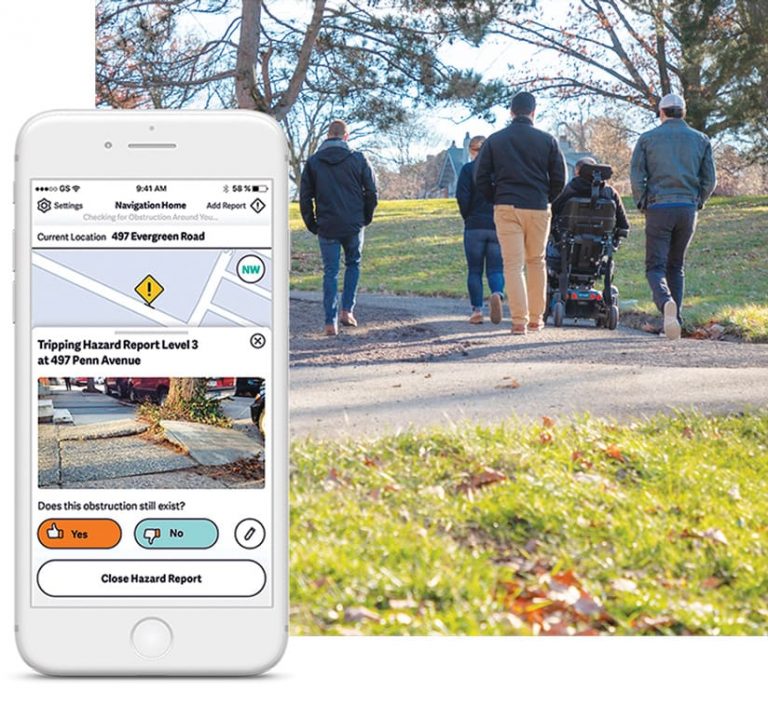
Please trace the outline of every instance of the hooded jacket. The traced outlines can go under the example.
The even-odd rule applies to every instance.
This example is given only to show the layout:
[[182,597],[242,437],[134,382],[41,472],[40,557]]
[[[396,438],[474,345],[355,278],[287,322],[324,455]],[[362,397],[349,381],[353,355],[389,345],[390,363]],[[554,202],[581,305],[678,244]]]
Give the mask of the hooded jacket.
[[309,158],[302,173],[300,185],[300,210],[305,225],[311,233],[330,238],[341,238],[356,234],[364,226],[370,224],[377,201],[375,176],[372,167],[362,153],[350,149],[345,141],[339,138],[329,138],[323,142],[318,151]]

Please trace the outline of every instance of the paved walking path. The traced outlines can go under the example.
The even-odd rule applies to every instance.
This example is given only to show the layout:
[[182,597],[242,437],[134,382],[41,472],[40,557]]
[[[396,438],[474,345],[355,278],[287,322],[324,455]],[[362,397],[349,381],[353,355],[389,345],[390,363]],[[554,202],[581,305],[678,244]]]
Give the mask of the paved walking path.
[[467,302],[449,299],[375,295],[361,295],[356,313],[361,327],[342,330],[339,338],[323,338],[320,293],[293,292],[291,302],[291,428],[293,436],[342,437],[368,437],[402,429],[466,421],[492,423],[511,417],[565,416],[587,412],[596,416],[626,419],[677,409],[696,408],[707,413],[768,406],[768,346],[704,340],[667,341],[651,334],[621,326],[614,332],[584,324],[557,329],[549,326],[540,334],[512,337],[508,317],[502,325],[469,326]]

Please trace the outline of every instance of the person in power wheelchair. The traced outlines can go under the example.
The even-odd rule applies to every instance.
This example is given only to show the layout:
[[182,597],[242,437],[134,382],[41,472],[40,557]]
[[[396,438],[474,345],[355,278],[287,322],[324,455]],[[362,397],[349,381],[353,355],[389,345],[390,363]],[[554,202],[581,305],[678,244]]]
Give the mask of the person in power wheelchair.
[[[547,248],[548,287],[547,292],[547,315],[552,315],[555,326],[561,326],[565,317],[593,319],[597,325],[615,329],[618,324],[618,289],[612,284],[614,272],[613,253],[628,234],[629,225],[622,201],[616,190],[605,182],[613,175],[610,165],[602,165],[588,157],[579,160],[575,168],[575,175],[552,204],[552,231]],[[599,278],[604,278],[604,289],[600,290],[594,286]]]

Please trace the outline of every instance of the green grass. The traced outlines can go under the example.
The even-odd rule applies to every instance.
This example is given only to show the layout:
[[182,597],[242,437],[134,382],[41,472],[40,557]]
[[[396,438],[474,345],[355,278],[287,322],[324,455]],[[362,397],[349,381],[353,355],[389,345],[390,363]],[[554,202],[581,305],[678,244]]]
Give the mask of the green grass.
[[[768,242],[768,196],[730,198],[713,198],[699,217],[699,226],[688,255],[687,271],[686,324],[689,330],[714,322],[724,325],[727,331],[749,341],[768,342]],[[385,201],[379,204],[373,224],[367,229],[361,283],[361,291],[463,297],[466,293],[466,270],[461,240],[462,225],[454,199],[441,200]],[[636,312],[656,314],[644,275],[644,236],[642,215],[630,210],[631,234],[617,256],[617,281],[623,300],[637,300]],[[293,205],[291,211],[293,238],[292,288],[317,291],[321,286],[321,265],[316,239],[303,229],[297,206]]]
[[291,492],[292,632],[300,634],[494,634],[571,633],[632,634],[766,634],[768,630],[768,412],[708,418],[697,414],[660,417],[622,428],[586,417],[563,426],[550,421],[406,433],[360,444],[303,440],[294,444]]

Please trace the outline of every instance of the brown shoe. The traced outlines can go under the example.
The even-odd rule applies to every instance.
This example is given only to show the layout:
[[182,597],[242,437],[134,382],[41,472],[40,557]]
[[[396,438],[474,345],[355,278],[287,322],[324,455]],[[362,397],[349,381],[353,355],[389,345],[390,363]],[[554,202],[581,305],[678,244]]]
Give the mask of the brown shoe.
[[326,324],[324,332],[326,336],[338,336],[338,327],[334,324]]
[[469,319],[469,324],[483,324],[483,316],[481,310],[476,310],[472,312],[472,313]]
[[357,327],[358,323],[352,312],[342,310],[340,314],[340,321],[342,325],[350,327]]
[[490,319],[493,324],[498,324],[501,322],[503,314],[502,301],[500,293],[492,293],[489,300],[490,312]]
[[527,335],[527,330],[525,324],[513,324],[511,333],[514,335]]
[[529,323],[527,326],[527,330],[530,332],[539,332],[544,329],[544,325],[543,321],[538,323]]

